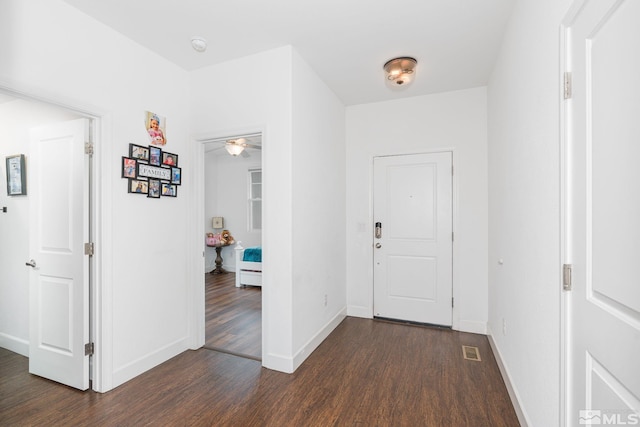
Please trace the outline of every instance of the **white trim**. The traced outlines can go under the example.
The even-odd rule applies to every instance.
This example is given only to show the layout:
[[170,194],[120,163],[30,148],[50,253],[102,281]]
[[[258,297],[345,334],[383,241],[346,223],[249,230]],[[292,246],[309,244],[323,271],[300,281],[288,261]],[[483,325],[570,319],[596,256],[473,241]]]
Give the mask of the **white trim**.
[[[558,93],[558,101],[560,105],[559,131],[560,149],[560,198],[559,202],[560,210],[560,257],[558,261],[560,265],[572,263],[572,256],[569,244],[571,240],[571,228],[569,222],[571,213],[570,198],[570,174],[569,153],[570,129],[568,125],[571,115],[571,99],[564,100],[564,74],[572,70],[570,54],[570,46],[571,40],[570,27],[586,3],[586,0],[575,0],[560,24],[559,40],[560,46],[559,50],[560,56],[558,75],[560,86]],[[560,343],[559,366],[560,370],[559,387],[559,426],[562,427],[573,424],[569,417],[570,386],[571,382],[569,365],[571,356],[569,343],[571,334],[569,321],[570,309],[570,294],[562,290],[562,268],[558,268],[560,273],[557,279],[557,289],[560,295]]]
[[[410,155],[445,153],[451,153],[451,164],[454,172],[457,158],[455,148],[442,147],[433,149],[407,152],[400,151],[391,153],[381,154],[372,154],[369,163],[370,170],[369,177],[369,229],[373,228],[374,220],[374,190],[373,186],[374,176],[374,159],[378,157],[386,157]],[[358,317],[369,318],[374,318],[374,265],[373,242],[370,246],[370,268],[369,272],[371,281],[370,284],[370,306],[365,314],[365,307],[358,308],[354,306],[349,306],[349,315],[352,315],[351,310],[356,310],[354,315]],[[455,236],[458,214],[458,194],[457,173],[453,173],[452,178],[452,231]],[[459,286],[456,286],[457,275],[455,269],[457,254],[455,240],[452,245],[452,297],[456,300],[461,297],[457,292]],[[453,330],[461,330],[458,308],[454,305],[451,312],[451,326]]]
[[112,153],[112,144],[106,142],[112,140],[111,130],[112,120],[111,114],[105,114],[98,120],[94,120],[93,196],[94,207],[93,238],[97,250],[93,258],[93,273],[94,282],[92,292],[92,329],[91,334],[95,347],[93,359],[92,382],[93,391],[104,392],[113,389],[113,305],[112,286],[108,285],[113,283],[113,234],[112,230],[113,218],[111,209],[112,203],[112,179],[113,171],[111,159]]
[[[265,125],[255,125],[242,128],[222,129],[192,136],[191,157],[193,162],[191,198],[195,212],[190,218],[191,239],[189,243],[189,258],[191,265],[188,273],[190,313],[193,314],[189,323],[190,349],[196,349],[202,347],[205,342],[205,303],[204,280],[205,264],[203,239],[205,235],[204,220],[204,172],[205,144],[222,138],[229,139],[231,135],[251,135],[262,134],[261,169],[264,170],[264,154],[266,138]],[[269,312],[268,302],[269,289],[264,287],[261,292],[262,302],[262,365],[285,373],[289,363],[278,356],[274,355],[265,356],[269,338],[267,328]],[[274,358],[276,367],[268,366],[265,361]],[[264,220],[264,203],[262,208],[263,222]],[[263,178],[263,195],[265,190],[265,183]]]
[[452,327],[452,329],[463,332],[478,334],[487,335],[487,322],[476,321],[468,320],[459,320],[456,326],[458,327]]
[[205,258],[203,240],[205,235],[204,224],[204,143],[198,140],[193,140],[190,149],[190,153],[193,167],[187,171],[187,176],[183,176],[183,180],[190,174],[191,184],[190,189],[190,197],[195,208],[192,215],[188,218],[191,238],[188,242],[188,262],[190,266],[187,272],[187,281],[191,285],[187,286],[189,311],[192,315],[188,322],[189,348],[194,349],[202,347],[205,342],[205,297],[204,280]]
[[183,352],[187,346],[188,336],[169,344],[151,353],[144,355],[120,368],[113,373],[113,388],[114,388],[163,363],[175,356]]
[[490,330],[489,329],[488,337],[490,346],[506,387],[521,427],[527,427],[532,425],[527,416],[520,403],[521,400],[519,394],[513,384],[509,371],[503,361],[502,355],[501,354]]
[[10,335],[0,332],[0,348],[4,348],[11,351],[19,354],[28,358],[29,354],[29,341]]
[[93,391],[103,392],[111,389],[112,357],[112,324],[111,320],[112,306],[109,287],[103,285],[111,282],[105,276],[105,272],[110,272],[112,263],[112,243],[110,230],[105,230],[112,222],[111,211],[106,207],[111,206],[111,185],[112,164],[108,161],[110,152],[109,133],[111,119],[109,114],[100,108],[81,104],[74,100],[66,99],[58,94],[43,93],[42,89],[26,87],[18,84],[0,81],[0,91],[22,99],[45,104],[72,112],[91,120],[94,132],[94,150],[92,175],[90,179],[93,208],[91,215],[92,233],[97,250],[92,263],[91,288],[90,292],[92,296],[90,318],[91,329],[90,334],[96,349],[90,364],[90,375]]
[[294,372],[309,356],[330,334],[346,317],[346,307],[339,312],[322,328],[301,347],[293,357],[293,370],[290,372]]
[[293,357],[289,357],[272,353],[268,354],[263,357],[263,366],[267,368],[282,372],[289,374],[293,373],[309,356],[330,334],[346,317],[346,308],[343,308],[322,328],[310,339],[303,345]]

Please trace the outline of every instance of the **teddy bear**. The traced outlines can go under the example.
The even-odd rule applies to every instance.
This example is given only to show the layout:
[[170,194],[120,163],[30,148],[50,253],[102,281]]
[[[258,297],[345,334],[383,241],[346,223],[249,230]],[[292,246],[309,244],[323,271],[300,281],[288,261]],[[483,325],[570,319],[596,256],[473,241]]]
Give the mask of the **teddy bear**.
[[234,243],[234,239],[228,230],[223,230],[221,234],[221,243],[229,245]]

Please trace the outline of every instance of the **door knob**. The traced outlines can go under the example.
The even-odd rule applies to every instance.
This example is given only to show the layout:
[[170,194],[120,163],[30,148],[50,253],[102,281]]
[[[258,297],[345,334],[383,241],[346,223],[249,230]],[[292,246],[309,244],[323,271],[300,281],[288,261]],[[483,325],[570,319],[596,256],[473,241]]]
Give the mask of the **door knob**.
[[375,247],[379,249],[380,248],[383,246],[379,243],[376,243]]
[[36,261],[32,259],[30,261],[25,263],[26,266],[31,266],[29,267],[35,268],[36,266]]

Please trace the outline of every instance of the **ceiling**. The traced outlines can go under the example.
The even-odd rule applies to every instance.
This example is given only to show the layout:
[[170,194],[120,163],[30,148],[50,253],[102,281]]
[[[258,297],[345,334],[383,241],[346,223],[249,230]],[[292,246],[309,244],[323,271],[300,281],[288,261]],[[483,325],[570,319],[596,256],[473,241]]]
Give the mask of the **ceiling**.
[[[394,3],[376,0],[137,0],[64,0],[70,4],[186,70],[191,70],[291,44],[346,106],[462,89],[485,85],[493,67],[509,15],[515,0],[406,0]],[[384,84],[383,63],[396,56],[411,56],[419,60],[415,80],[411,86],[393,89]],[[209,43],[205,53],[198,53],[190,47],[191,36],[203,36]]]

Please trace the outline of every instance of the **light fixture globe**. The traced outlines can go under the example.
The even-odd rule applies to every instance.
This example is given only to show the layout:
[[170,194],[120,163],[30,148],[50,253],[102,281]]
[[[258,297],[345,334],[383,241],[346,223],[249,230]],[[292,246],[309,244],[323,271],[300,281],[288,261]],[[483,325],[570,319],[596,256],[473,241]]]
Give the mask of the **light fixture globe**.
[[200,53],[202,53],[206,51],[207,47],[207,42],[203,37],[197,36],[195,36],[191,38],[191,44],[194,50]]
[[230,140],[226,142],[225,147],[228,153],[233,156],[237,156],[242,153],[246,146],[246,139],[242,138],[240,138],[236,140]]
[[385,74],[387,83],[394,87],[407,86],[412,82],[415,76],[415,69],[417,65],[417,60],[411,57],[399,57],[390,60],[385,63],[383,67]]

